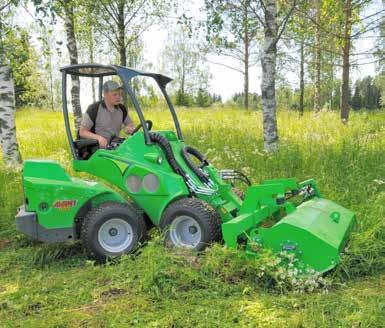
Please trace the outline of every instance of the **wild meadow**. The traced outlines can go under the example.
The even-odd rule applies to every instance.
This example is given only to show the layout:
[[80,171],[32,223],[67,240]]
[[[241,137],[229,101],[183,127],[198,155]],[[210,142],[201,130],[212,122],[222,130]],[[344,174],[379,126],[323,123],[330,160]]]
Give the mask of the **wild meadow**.
[[[340,123],[338,112],[308,113],[301,117],[295,112],[281,111],[277,114],[280,137],[279,153],[266,154],[263,149],[261,112],[247,111],[234,108],[189,109],[179,108],[178,113],[185,141],[205,153],[212,164],[221,169],[232,168],[245,172],[254,183],[273,178],[296,177],[299,181],[314,177],[324,196],[354,211],[358,221],[343,256],[341,265],[324,277],[295,280],[277,267],[272,256],[265,252],[256,260],[247,259],[243,252],[230,250],[215,244],[202,254],[184,253],[164,248],[160,234],[154,230],[148,243],[134,254],[108,265],[96,265],[85,257],[78,244],[46,245],[32,242],[15,230],[14,216],[23,201],[20,167],[8,168],[0,167],[0,327],[9,327],[272,327],[384,327],[385,317],[385,112],[353,112],[347,126]],[[61,113],[30,109],[17,112],[17,134],[23,159],[42,158],[57,160],[74,176]],[[146,110],[145,116],[154,122],[153,130],[172,129],[171,119],[160,109]]]

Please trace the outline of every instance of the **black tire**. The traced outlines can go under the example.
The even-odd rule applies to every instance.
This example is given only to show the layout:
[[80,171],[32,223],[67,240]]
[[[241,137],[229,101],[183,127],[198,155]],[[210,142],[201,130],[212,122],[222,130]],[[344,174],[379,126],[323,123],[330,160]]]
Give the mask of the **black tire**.
[[[211,243],[221,239],[221,222],[220,217],[216,211],[207,203],[197,198],[183,198],[170,204],[166,209],[162,217],[160,226],[165,232],[165,239],[166,245],[169,245],[173,247],[183,247],[192,249],[196,251],[202,251]],[[184,216],[191,218],[199,225],[200,231],[200,237],[196,243],[192,243],[191,246],[182,246],[182,244],[176,244],[173,240],[173,224],[178,224],[174,222]],[[188,228],[190,232],[190,229],[193,225]]]
[[[103,262],[109,257],[115,257],[132,252],[143,239],[146,233],[146,225],[140,214],[131,205],[112,201],[107,201],[89,211],[85,217],[81,229],[81,240],[84,248],[89,258],[93,259],[99,262]],[[116,251],[109,249],[107,244],[104,248],[99,239],[99,231],[102,233],[105,229],[103,225],[109,220],[112,227],[108,233],[113,237],[119,234],[118,230],[113,226],[112,219],[117,219],[125,227],[131,227],[132,237],[128,237],[127,245],[122,244],[123,249]],[[110,234],[113,229],[115,229],[115,235]]]
[[245,193],[239,189],[234,187],[233,186],[232,191],[243,201],[245,197]]

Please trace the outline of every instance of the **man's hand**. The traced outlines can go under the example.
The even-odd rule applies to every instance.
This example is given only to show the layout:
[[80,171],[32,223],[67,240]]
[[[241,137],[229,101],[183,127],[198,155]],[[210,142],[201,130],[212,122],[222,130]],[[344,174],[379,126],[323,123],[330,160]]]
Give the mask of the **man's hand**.
[[100,148],[106,148],[106,147],[108,144],[108,140],[102,136],[99,136],[98,139],[97,138]]
[[126,133],[130,135],[132,134],[135,128],[134,124],[133,123],[129,123],[126,128]]

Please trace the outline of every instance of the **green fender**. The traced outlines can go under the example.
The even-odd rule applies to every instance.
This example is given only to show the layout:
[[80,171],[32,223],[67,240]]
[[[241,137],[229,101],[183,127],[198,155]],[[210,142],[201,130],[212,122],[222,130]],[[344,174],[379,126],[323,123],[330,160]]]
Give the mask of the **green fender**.
[[73,227],[75,219],[80,214],[84,214],[85,210],[94,207],[103,202],[107,201],[128,202],[121,195],[101,183],[75,178],[71,178],[57,162],[45,160],[29,160],[24,162],[23,176],[23,180],[26,209],[29,212],[35,212],[37,217],[38,222],[43,228],[52,229]]

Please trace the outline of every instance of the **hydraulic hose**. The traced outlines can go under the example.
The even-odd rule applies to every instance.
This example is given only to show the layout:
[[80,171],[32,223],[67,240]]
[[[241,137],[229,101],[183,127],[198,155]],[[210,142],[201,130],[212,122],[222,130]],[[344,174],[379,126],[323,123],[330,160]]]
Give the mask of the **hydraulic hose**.
[[158,133],[154,132],[150,132],[149,134],[150,136],[150,140],[158,144],[164,152],[164,153],[169,164],[174,171],[176,173],[184,178],[184,180],[187,180],[188,178],[185,172],[179,165],[176,160],[174,155],[170,144],[167,138]]
[[[202,154],[196,149],[190,146],[185,146],[182,150],[181,152],[184,159],[187,164],[190,168],[197,176],[202,182],[206,183],[209,181],[207,173],[204,172],[201,168],[209,164],[205,156]],[[198,168],[191,158],[190,155],[192,155],[198,159],[198,160],[203,164],[199,167]]]

